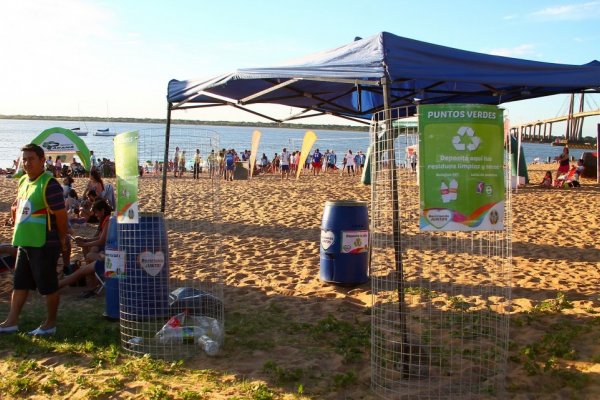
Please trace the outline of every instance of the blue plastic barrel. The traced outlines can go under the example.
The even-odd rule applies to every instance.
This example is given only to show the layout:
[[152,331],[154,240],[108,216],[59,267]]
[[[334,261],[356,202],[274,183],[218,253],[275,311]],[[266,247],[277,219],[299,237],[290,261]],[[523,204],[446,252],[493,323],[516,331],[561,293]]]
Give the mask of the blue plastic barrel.
[[118,224],[119,238],[119,249],[124,252],[125,260],[125,272],[119,283],[120,311],[121,320],[145,320],[169,316],[169,273],[167,233],[163,213],[139,213],[139,224]]
[[[104,275],[105,302],[106,300],[104,316],[109,319],[114,320],[119,320],[119,276],[108,276]],[[114,214],[110,217],[105,248],[107,254],[112,251],[118,251],[118,234],[117,219]]]
[[353,285],[365,283],[368,279],[369,229],[369,224],[367,203],[359,201],[327,201],[323,213],[321,228],[320,253],[320,279],[324,281],[344,285]]
[[114,277],[105,278],[104,288],[105,286],[106,300],[104,317],[110,320],[118,320],[120,316],[119,297],[119,278]]

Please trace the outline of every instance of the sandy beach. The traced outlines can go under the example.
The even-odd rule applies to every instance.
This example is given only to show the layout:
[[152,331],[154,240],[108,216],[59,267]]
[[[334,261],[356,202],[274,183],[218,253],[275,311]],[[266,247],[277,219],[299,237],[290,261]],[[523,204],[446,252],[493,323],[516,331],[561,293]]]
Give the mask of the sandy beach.
[[[204,187],[210,180],[205,178],[195,181],[189,176],[179,179],[169,178],[167,219],[172,219],[179,227],[170,240],[171,278],[193,276],[198,266],[220,258],[225,300],[226,316],[274,305],[284,310],[295,323],[313,323],[332,315],[343,321],[370,321],[371,288],[369,283],[353,287],[336,286],[319,281],[319,243],[321,219],[325,200],[370,200],[370,187],[360,184],[359,178],[325,174],[281,181],[277,175],[262,175],[247,181],[220,182],[220,220],[214,221],[221,233],[218,254],[206,253],[202,233],[191,231],[198,216],[213,213]],[[600,344],[598,340],[600,307],[600,241],[597,236],[600,229],[600,187],[591,179],[582,179],[580,188],[561,189],[543,188],[538,185],[546,169],[555,171],[555,165],[537,164],[529,166],[530,183],[513,193],[513,244],[512,299],[509,358],[506,386],[511,398],[526,399],[535,398],[600,398]],[[344,367],[341,358],[330,357],[326,359],[303,351],[292,343],[271,352],[259,351],[237,354],[227,354],[227,341],[236,339],[226,336],[225,352],[203,368],[225,370],[239,377],[259,379],[265,362],[274,358],[281,365],[294,365],[304,369],[336,371]],[[525,347],[541,340],[564,325],[582,327],[573,343],[574,354],[554,357],[562,370],[586,376],[582,389],[567,385],[541,397],[540,388],[550,385],[559,378],[547,371],[532,375],[523,352]],[[347,391],[328,395],[323,398],[371,398],[369,356],[355,367],[359,380]],[[157,210],[160,197],[160,178],[144,176],[139,183],[143,210]],[[560,312],[545,314],[538,318],[528,318],[545,301],[555,299],[560,291],[571,305]],[[0,189],[0,211],[2,218],[7,217],[15,190],[15,182],[2,178]],[[4,272],[1,276],[0,303],[4,311],[9,300],[10,274]],[[76,293],[76,289],[66,288],[61,306],[63,313]],[[10,242],[11,228],[3,226],[0,230],[0,242]],[[75,183],[81,193],[86,180],[82,178]],[[222,392],[218,398],[227,398]]]

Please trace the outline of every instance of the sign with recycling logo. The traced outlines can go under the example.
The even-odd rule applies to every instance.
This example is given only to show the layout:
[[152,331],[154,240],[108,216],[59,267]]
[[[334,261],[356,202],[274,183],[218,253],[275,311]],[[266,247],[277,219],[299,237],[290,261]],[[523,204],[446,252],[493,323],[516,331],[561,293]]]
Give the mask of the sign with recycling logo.
[[503,110],[496,106],[471,104],[441,104],[437,105],[423,105],[419,107],[420,216],[420,229],[426,231],[449,231],[502,230],[504,226],[505,188],[504,171]]

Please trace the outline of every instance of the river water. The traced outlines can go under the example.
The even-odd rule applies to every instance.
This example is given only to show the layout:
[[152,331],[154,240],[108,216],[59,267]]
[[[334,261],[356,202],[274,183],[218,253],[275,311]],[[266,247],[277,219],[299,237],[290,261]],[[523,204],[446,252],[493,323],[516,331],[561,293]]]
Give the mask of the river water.
[[[12,161],[19,157],[19,148],[33,139],[43,130],[54,127],[72,128],[77,127],[89,130],[89,135],[82,138],[90,150],[94,151],[96,157],[114,159],[112,137],[102,137],[92,135],[98,129],[109,128],[114,131],[119,132],[138,130],[142,141],[145,134],[151,133],[154,138],[162,136],[166,127],[162,124],[134,123],[115,123],[89,122],[84,125],[71,121],[28,120],[0,120],[0,168],[12,167]],[[251,127],[194,125],[195,126],[174,124],[172,128],[193,133],[206,133],[219,137],[219,148],[234,148],[239,152],[251,147],[252,132],[256,129]],[[332,130],[314,130],[319,138],[313,148],[319,148],[322,153],[327,149],[333,149],[338,155],[338,163],[341,163],[341,156],[351,148],[355,154],[359,149],[366,153],[369,142],[368,133]],[[280,153],[283,147],[293,150],[300,150],[303,136],[307,129],[271,128],[260,127],[262,134],[258,155],[265,153],[270,160],[275,153]],[[555,158],[563,148],[540,143],[523,143],[523,149],[527,163],[531,163],[537,158],[544,163],[549,157]],[[586,151],[573,149],[569,154],[577,159]],[[173,142],[171,148],[179,143]]]

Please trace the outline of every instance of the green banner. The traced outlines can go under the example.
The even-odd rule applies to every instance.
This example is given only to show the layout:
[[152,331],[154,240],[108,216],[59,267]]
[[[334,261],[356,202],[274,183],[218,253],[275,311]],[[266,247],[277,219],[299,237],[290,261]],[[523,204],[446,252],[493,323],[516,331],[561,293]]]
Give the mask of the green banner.
[[114,139],[115,166],[117,178],[117,215],[118,223],[138,223],[138,179],[139,175],[138,164],[138,131],[133,131],[117,135]]
[[504,226],[505,188],[503,132],[503,110],[496,106],[469,104],[441,104],[419,106],[419,139],[420,229],[430,231],[449,231],[502,230]]

